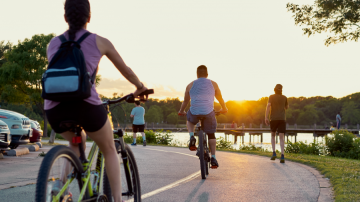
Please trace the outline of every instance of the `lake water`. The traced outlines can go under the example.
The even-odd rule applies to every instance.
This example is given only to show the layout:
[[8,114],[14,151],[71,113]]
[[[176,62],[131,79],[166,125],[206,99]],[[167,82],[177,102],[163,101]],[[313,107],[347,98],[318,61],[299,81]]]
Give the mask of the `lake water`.
[[[261,143],[261,136],[251,136],[251,144],[249,138],[250,138],[248,133],[245,133],[244,140],[244,144],[242,144],[242,140],[241,137],[238,137],[237,144],[234,144],[234,136],[232,135],[227,136],[229,141],[233,143],[232,146],[234,149],[238,149],[240,146],[245,145],[253,144],[257,147],[259,147],[272,151],[271,140],[271,133],[264,133],[263,136],[263,143]],[[171,133],[173,140],[172,142],[177,144],[178,145],[183,146],[187,146],[189,139],[189,133],[181,132],[182,133],[174,132],[172,133]],[[301,141],[304,142],[311,143],[315,140],[312,133],[298,133],[297,138],[297,142]],[[316,142],[320,143],[324,143],[325,139],[325,138],[321,137],[317,137]],[[216,133],[216,138],[222,137],[225,138],[225,137],[224,133]],[[276,149],[280,151],[280,141],[278,138],[278,142],[276,145]],[[289,141],[294,142],[295,142],[295,137],[293,136],[289,136]],[[288,140],[285,136],[285,142]],[[285,145],[286,148],[286,143]]]

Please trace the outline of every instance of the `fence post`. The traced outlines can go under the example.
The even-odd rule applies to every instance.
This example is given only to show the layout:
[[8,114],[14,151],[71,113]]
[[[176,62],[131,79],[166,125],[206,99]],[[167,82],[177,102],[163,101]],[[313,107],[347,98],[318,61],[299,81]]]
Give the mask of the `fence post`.
[[348,125],[346,123],[345,125],[345,129],[348,129]]
[[260,129],[262,129],[262,124],[260,124]]
[[152,128],[154,129],[154,121],[152,124]]
[[359,130],[359,124],[357,124],[357,130]]
[[242,129],[246,128],[245,127],[243,122],[242,125]]
[[250,123],[249,128],[252,128],[252,123]]
[[287,122],[286,127],[287,130],[289,128],[289,124]]
[[235,122],[234,127],[237,128],[237,123],[236,124]]
[[314,129],[316,129],[316,122],[314,125]]
[[295,122],[294,127],[296,130],[297,128],[297,124]]

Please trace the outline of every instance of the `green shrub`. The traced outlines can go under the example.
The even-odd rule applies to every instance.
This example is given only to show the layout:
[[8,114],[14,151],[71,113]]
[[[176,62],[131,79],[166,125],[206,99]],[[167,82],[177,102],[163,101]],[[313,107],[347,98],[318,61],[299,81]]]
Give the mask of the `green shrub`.
[[239,148],[239,150],[250,151],[264,151],[260,148],[262,147],[256,147],[255,145],[251,144],[249,145],[244,145]]
[[288,142],[286,147],[285,148],[285,152],[287,153],[291,153],[308,154],[319,155],[323,153],[322,150],[323,152],[324,147],[320,144],[315,142],[315,139],[314,142],[309,144],[305,141],[305,143],[301,141],[296,143]]
[[331,156],[342,157],[349,158],[349,156],[348,152],[352,153],[358,150],[359,150],[359,148],[355,148],[358,143],[357,142],[359,141],[355,141],[355,135],[351,133],[346,130],[336,130],[332,132],[333,137],[325,137],[326,147],[327,145],[327,150]]
[[[171,145],[171,143],[173,139],[171,134],[171,131],[166,131],[164,134],[162,129],[154,132],[153,130],[145,130],[145,134],[147,143],[160,144],[167,145]],[[126,133],[124,136],[124,141],[127,143],[133,143],[133,134],[132,132],[130,133]],[[138,134],[136,138],[136,142],[139,144],[142,144],[143,142],[142,136]],[[117,135],[114,134],[114,138],[118,138]]]
[[231,149],[232,143],[228,141],[227,141],[222,137],[218,138],[217,139],[216,144],[216,148],[221,149]]

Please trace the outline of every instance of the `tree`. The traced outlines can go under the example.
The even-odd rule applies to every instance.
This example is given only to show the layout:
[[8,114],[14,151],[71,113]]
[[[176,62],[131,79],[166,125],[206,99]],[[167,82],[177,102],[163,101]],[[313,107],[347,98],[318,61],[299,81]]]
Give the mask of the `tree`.
[[342,122],[348,123],[351,124],[356,124],[360,123],[360,109],[358,109],[357,104],[353,101],[347,101],[349,102],[345,102],[341,111],[342,115]]
[[227,118],[224,114],[220,114],[220,115],[216,117],[218,123],[227,123],[228,119]]
[[318,116],[317,110],[316,110],[314,105],[309,105],[305,107],[305,110],[300,113],[298,118],[297,121],[298,124],[313,124],[317,122],[319,117]]
[[171,124],[177,124],[178,120],[178,113],[174,112],[173,112],[167,116],[167,122]]
[[6,63],[4,63],[0,69],[0,84],[3,88],[1,95],[1,99],[11,103],[25,103],[33,105],[41,109],[44,120],[44,134],[47,135],[47,119],[44,111],[43,100],[41,96],[41,78],[47,67],[48,63],[46,52],[47,45],[54,36],[54,34],[45,35],[41,34],[42,35],[35,35],[30,39],[25,39],[23,42],[19,41],[18,45],[14,46],[13,49],[5,54]]
[[9,52],[10,51],[11,51],[13,44],[8,41],[5,45],[5,41],[0,41],[0,68],[7,60],[5,58],[5,53]]
[[145,114],[145,118],[146,122],[153,123],[160,123],[163,119],[163,114],[162,109],[158,106],[154,105],[149,108],[149,109]]
[[360,27],[359,23],[360,19],[360,0],[316,0],[314,5],[305,5],[301,6],[291,3],[287,3],[287,10],[292,12],[296,25],[304,26],[303,30],[304,34],[310,36],[316,33],[328,32],[333,35],[328,37],[325,42],[325,45],[335,44],[339,42],[345,42],[348,40],[352,40],[357,41],[360,35]]

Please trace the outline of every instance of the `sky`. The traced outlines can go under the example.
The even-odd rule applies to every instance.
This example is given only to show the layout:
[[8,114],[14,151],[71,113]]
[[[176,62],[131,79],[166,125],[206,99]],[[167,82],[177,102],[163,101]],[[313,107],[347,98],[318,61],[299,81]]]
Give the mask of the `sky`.
[[[286,3],[313,4],[315,0],[278,0],[274,1],[264,0],[250,1],[228,0],[155,0],[126,1],[122,0],[90,0],[91,10],[91,20],[87,27],[89,31],[109,39],[113,44],[127,65],[132,68],[142,82],[149,88],[155,88],[155,94],[151,97],[162,99],[169,97],[183,99],[186,86],[196,78],[196,68],[200,65],[207,65],[210,79],[217,82],[225,100],[256,100],[273,94],[274,86],[279,83],[283,85],[283,94],[289,97],[333,96],[339,98],[359,91],[357,83],[359,73],[358,42],[341,43],[327,47],[323,44],[329,33],[320,34],[309,37],[303,35],[302,27],[296,26],[290,12],[286,8]],[[68,27],[64,20],[64,0],[13,0],[1,2],[2,11],[0,13],[1,25],[0,40],[10,41],[16,43],[37,34],[54,34],[59,35],[66,31]],[[100,94],[110,96],[114,93],[125,94],[133,92],[135,87],[127,81],[107,58],[103,57],[99,65],[99,70],[102,80],[97,89]]]

